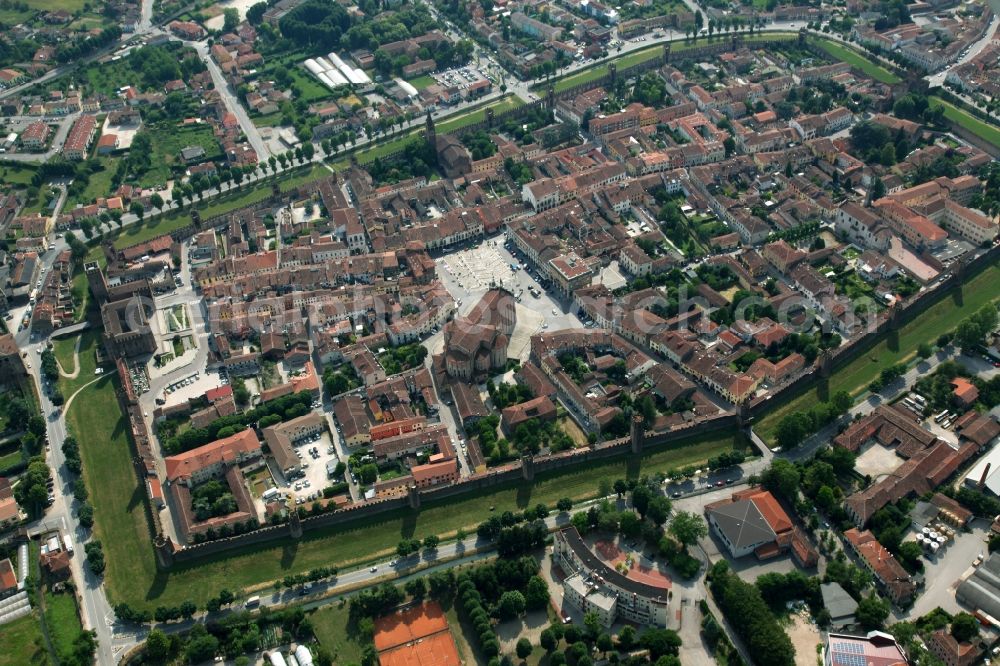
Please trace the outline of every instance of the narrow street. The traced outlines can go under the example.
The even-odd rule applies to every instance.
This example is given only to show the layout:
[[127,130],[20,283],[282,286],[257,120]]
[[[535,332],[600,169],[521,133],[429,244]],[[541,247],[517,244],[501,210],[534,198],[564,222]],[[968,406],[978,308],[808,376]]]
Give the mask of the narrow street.
[[217,63],[210,57],[209,46],[206,41],[190,42],[184,40],[184,44],[196,50],[199,56],[206,65],[211,75],[215,88],[219,92],[226,109],[236,117],[244,134],[256,153],[259,162],[267,161],[271,154],[257,128],[250,119],[246,111],[225,79]]

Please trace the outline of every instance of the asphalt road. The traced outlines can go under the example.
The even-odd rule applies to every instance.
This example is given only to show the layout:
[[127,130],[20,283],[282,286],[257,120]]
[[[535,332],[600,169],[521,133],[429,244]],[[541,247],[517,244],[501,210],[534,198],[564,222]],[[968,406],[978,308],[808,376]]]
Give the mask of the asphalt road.
[[[81,613],[84,627],[97,631],[98,643],[98,664],[115,664],[116,658],[112,651],[113,637],[109,622],[113,614],[104,592],[101,579],[92,574],[85,564],[83,546],[92,534],[89,530],[80,525],[73,510],[74,504],[73,489],[74,477],[66,467],[62,447],[66,434],[64,412],[56,410],[44,389],[40,371],[41,364],[39,354],[44,347],[44,340],[20,348],[27,350],[31,366],[30,373],[37,386],[42,412],[46,417],[48,442],[50,446],[47,456],[55,481],[53,492],[55,500],[46,512],[42,520],[28,526],[29,533],[35,535],[51,529],[58,529],[73,536],[76,551],[70,561],[73,577],[82,600]],[[66,396],[67,404],[71,404],[74,396]]]

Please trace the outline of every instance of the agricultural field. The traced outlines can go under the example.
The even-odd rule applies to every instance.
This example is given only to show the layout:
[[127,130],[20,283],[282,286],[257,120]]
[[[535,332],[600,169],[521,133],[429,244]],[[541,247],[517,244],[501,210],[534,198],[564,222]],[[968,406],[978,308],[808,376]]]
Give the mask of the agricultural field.
[[0,652],[0,666],[46,666],[53,663],[45,646],[45,642],[38,617],[33,613],[3,625],[0,629],[3,641],[3,648]]

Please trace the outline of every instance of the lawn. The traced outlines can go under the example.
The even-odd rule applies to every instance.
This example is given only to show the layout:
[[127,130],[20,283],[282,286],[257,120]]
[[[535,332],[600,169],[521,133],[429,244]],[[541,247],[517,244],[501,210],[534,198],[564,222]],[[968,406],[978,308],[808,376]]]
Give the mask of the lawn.
[[79,336],[72,336],[67,338],[55,339],[52,340],[53,348],[53,352],[62,369],[67,372],[71,372],[76,364],[75,357],[75,343]]
[[979,119],[962,109],[942,99],[933,96],[932,105],[944,107],[944,116],[950,121],[971,132],[985,141],[1000,148],[1000,128]]
[[90,174],[86,187],[79,194],[70,194],[67,198],[67,202],[64,208],[68,210],[79,204],[86,205],[92,203],[99,198],[109,196],[112,192],[112,179],[123,157],[95,157],[102,169]]
[[402,149],[411,142],[418,140],[417,132],[415,131],[387,142],[380,143],[371,148],[367,148],[356,153],[356,158],[359,164],[367,164],[377,159]]
[[64,10],[70,13],[75,13],[81,10],[87,4],[86,0],[24,0],[23,4],[25,4],[29,7],[36,10],[47,11]]
[[159,595],[160,577],[157,573],[143,497],[144,490],[140,487],[131,461],[132,455],[125,418],[121,414],[115,392],[118,383],[110,374],[87,388],[76,397],[67,414],[68,429],[78,439],[83,465],[83,475],[95,512],[94,536],[102,542],[107,561],[105,576],[107,592],[113,603],[126,599],[153,608],[152,599]]
[[358,664],[362,662],[362,652],[363,646],[354,640],[355,631],[348,631],[349,617],[349,607],[345,604],[342,608],[337,604],[329,604],[312,613],[309,618],[312,623],[314,633],[321,645],[327,648],[332,654],[335,664]]
[[[82,387],[96,378],[94,373],[97,366],[96,356],[99,334],[93,329],[88,329],[80,333],[82,337],[78,359],[79,371],[75,378],[60,377],[58,381],[60,390],[66,400]],[[54,340],[54,354],[62,364],[64,358],[71,357],[77,335],[63,339]],[[73,366],[72,359],[68,358],[62,368],[71,373]]]
[[407,82],[409,83],[419,90],[424,89],[437,82],[432,76],[428,75],[423,75],[410,80]]
[[876,80],[888,84],[894,84],[902,81],[898,76],[883,67],[876,64],[864,56],[853,50],[830,40],[813,38],[815,42],[825,51],[833,57],[859,69],[867,75]]
[[71,653],[74,641],[81,631],[82,627],[77,610],[75,598],[72,593],[63,593],[57,594],[45,593],[45,621],[54,648],[59,655]]
[[73,275],[71,291],[75,302],[74,322],[78,322],[82,321],[86,313],[90,297],[89,285],[85,271],[78,268]]
[[449,132],[484,120],[486,116],[486,109],[491,108],[494,112],[499,113],[523,106],[524,102],[516,95],[509,95],[495,102],[489,104],[469,113],[453,117],[437,123],[436,126],[438,132]]
[[0,626],[0,642],[4,646],[0,653],[0,666],[47,665],[51,663],[44,641],[38,617],[33,613],[6,624]]
[[20,466],[24,463],[24,457],[20,448],[18,447],[13,449],[8,453],[0,455],[0,475],[2,475],[12,468]]
[[771,411],[758,421],[753,431],[767,442],[772,442],[778,425],[787,414],[806,410],[840,390],[846,390],[856,397],[863,393],[870,382],[885,368],[893,364],[910,360],[921,343],[934,341],[941,334],[951,330],[983,305],[1000,300],[1000,266],[990,266],[963,285],[960,300],[957,292],[942,299],[897,332],[886,337],[831,376],[828,382],[820,383]]
[[37,171],[36,167],[9,163],[4,163],[0,168],[0,181],[7,184],[14,184],[26,186],[30,185],[33,177]]
[[116,412],[115,383],[108,377],[85,390],[72,405],[67,416],[71,432],[79,439],[87,485],[96,508],[96,535],[105,545],[108,564],[105,581],[112,604],[124,601],[139,607],[152,609],[159,605],[176,605],[189,598],[200,605],[224,587],[234,590],[265,589],[272,580],[321,566],[365,563],[392,553],[401,538],[423,538],[431,534],[452,535],[460,528],[471,530],[489,514],[492,506],[498,511],[532,506],[542,501],[552,506],[560,497],[593,498],[601,479],[637,476],[701,463],[739,444],[733,436],[718,435],[679,442],[636,460],[624,457],[537,476],[533,484],[507,484],[449,500],[425,504],[418,514],[404,509],[308,533],[301,542],[280,541],[213,558],[166,573],[156,571],[141,489],[135,476],[123,417],[113,421],[105,416]]

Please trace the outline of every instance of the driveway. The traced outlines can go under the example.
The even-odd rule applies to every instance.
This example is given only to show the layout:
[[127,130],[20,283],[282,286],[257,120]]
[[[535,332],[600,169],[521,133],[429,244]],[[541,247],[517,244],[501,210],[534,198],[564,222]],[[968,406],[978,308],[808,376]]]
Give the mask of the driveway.
[[955,589],[964,577],[971,572],[974,559],[981,553],[988,554],[986,540],[989,533],[989,521],[977,518],[970,523],[971,532],[957,532],[955,542],[948,545],[933,559],[923,558],[925,586],[912,608],[907,611],[893,613],[898,620],[918,618],[939,606],[950,614],[966,609],[959,605],[955,597]]

